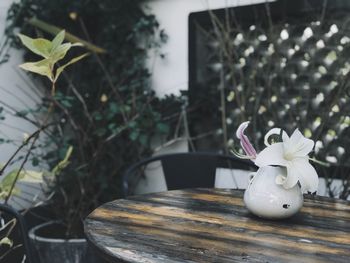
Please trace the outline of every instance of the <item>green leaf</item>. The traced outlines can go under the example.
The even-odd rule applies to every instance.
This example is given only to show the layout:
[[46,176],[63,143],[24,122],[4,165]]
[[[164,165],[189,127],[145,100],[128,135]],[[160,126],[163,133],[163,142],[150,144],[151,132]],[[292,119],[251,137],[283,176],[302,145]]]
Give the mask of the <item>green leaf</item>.
[[142,134],[139,138],[139,142],[142,144],[140,145],[147,146],[148,140],[148,136],[143,134],[143,136]]
[[66,99],[63,99],[60,101],[63,106],[67,108],[71,108],[73,106],[71,102],[70,101]]
[[28,115],[29,111],[27,110],[21,110],[17,112],[16,111],[15,115],[21,117],[26,117]]
[[109,125],[108,123],[108,128],[111,132],[115,132],[116,131],[118,127],[116,123],[110,123]]
[[134,141],[138,138],[139,134],[139,131],[137,130],[135,130],[130,133],[129,138],[133,141]]
[[169,126],[167,124],[163,123],[159,123],[156,125],[159,132],[164,133],[168,133],[169,131]]
[[21,174],[23,173],[22,178],[19,180],[24,181],[43,181],[43,173],[46,171],[41,171],[41,172],[30,170],[29,171],[25,170],[27,171],[22,171]]
[[54,52],[56,48],[57,48],[62,44],[65,37],[65,30],[63,30],[59,32],[52,41],[52,52]]
[[[5,176],[1,182],[0,183],[0,199],[6,198],[9,194],[12,186],[15,181],[18,171],[18,169],[14,169],[16,170],[13,170]],[[12,194],[20,194],[20,189],[16,187],[15,187],[12,192]],[[24,174],[25,173],[21,172],[18,177],[18,180],[22,179],[24,176]]]
[[34,53],[41,56],[45,58],[48,58],[52,49],[52,44],[49,40],[41,38],[33,39],[22,34],[18,34],[19,37],[23,45],[25,46]]
[[5,237],[1,239],[0,242],[0,246],[4,245],[8,245],[10,247],[14,246],[13,245],[13,241],[8,238],[9,237]]
[[52,173],[53,175],[57,175],[60,174],[63,169],[70,163],[69,160],[71,156],[73,151],[73,147],[71,146],[69,146],[67,151],[63,160],[62,160],[53,168]]
[[36,157],[35,156],[32,160],[32,165],[34,166],[38,166],[39,164],[39,159]]
[[70,43],[65,43],[59,46],[50,54],[49,58],[53,64],[62,59],[63,59],[71,47],[73,45]]
[[39,38],[38,39],[34,39],[33,42],[34,46],[40,55],[44,57],[44,58],[48,58],[50,55],[52,49],[52,45],[51,41],[45,39]]
[[122,108],[123,111],[126,112],[130,112],[131,111],[131,107],[128,105],[124,105]]
[[106,132],[106,129],[101,127],[99,129],[98,127],[95,131],[95,134],[100,137],[104,136]]
[[129,127],[131,128],[135,128],[137,126],[137,122],[135,121],[130,121],[128,124]]
[[97,121],[99,121],[103,119],[103,118],[102,114],[98,112],[94,112],[93,114],[93,118]]
[[119,112],[119,107],[118,103],[112,101],[112,102],[109,103],[109,110],[112,114],[114,117],[114,114]]
[[[14,169],[16,170],[13,170],[4,177],[0,184],[1,186],[5,188],[10,187],[11,187],[15,179],[18,172],[18,169]],[[18,179],[22,179],[24,177],[24,173],[20,173]]]
[[53,80],[53,78],[51,70],[50,61],[47,59],[42,60],[37,62],[29,62],[19,65],[19,67],[25,70],[42,75],[48,77],[52,82]]
[[84,53],[86,54],[81,55],[70,60],[69,62],[58,68],[57,67],[56,74],[56,75],[54,79],[54,82],[56,82],[59,76],[63,71],[66,67],[77,62],[78,61],[82,59],[88,55],[90,54],[88,53]]

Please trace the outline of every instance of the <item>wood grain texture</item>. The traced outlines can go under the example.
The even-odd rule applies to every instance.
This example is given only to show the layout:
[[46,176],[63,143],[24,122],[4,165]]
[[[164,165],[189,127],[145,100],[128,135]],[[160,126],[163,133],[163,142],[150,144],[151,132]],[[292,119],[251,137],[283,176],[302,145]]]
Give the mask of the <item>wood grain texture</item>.
[[243,205],[243,191],[239,190],[215,189],[187,189],[132,197],[107,203],[92,212],[85,221],[85,232],[89,241],[112,262],[245,262],[350,262],[350,202],[318,196],[305,196],[304,206],[300,212],[291,218],[277,221],[261,219],[250,214]]

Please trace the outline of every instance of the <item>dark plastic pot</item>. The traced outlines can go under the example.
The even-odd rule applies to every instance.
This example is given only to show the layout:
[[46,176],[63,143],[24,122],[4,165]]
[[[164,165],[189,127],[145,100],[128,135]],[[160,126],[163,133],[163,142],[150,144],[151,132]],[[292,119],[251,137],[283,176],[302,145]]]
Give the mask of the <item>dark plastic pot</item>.
[[55,228],[59,223],[52,221],[45,223],[41,224],[34,227],[29,231],[29,238],[33,248],[34,248],[34,258],[37,258],[39,263],[91,263],[100,262],[94,255],[94,253],[88,248],[88,244],[86,238],[68,239],[51,238],[40,236],[40,232],[45,229],[45,232],[50,231],[51,228],[54,232]]

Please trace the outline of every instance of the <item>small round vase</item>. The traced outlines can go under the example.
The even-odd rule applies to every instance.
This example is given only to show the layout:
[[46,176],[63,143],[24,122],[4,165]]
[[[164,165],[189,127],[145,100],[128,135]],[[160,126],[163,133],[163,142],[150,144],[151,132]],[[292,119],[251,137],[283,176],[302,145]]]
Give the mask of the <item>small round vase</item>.
[[299,186],[297,185],[290,189],[286,189],[281,185],[276,184],[276,177],[279,175],[286,175],[286,168],[267,166],[259,168],[257,172],[251,174],[249,184],[244,194],[244,202],[248,210],[252,213],[260,217],[270,219],[281,219],[290,217],[298,212],[301,208],[303,204],[303,195]]

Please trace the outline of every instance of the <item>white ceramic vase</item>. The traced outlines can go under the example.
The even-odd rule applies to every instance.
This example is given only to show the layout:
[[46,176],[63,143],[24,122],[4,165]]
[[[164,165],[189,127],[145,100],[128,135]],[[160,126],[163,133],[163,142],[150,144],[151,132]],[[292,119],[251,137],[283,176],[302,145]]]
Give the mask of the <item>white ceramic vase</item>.
[[259,217],[271,219],[278,219],[287,218],[293,215],[299,211],[303,204],[303,195],[299,186],[297,185],[290,189],[286,189],[281,185],[276,184],[276,176],[285,174],[287,169],[283,168],[270,166],[262,167],[255,173],[251,173],[249,184],[244,194],[244,202],[248,210]]

